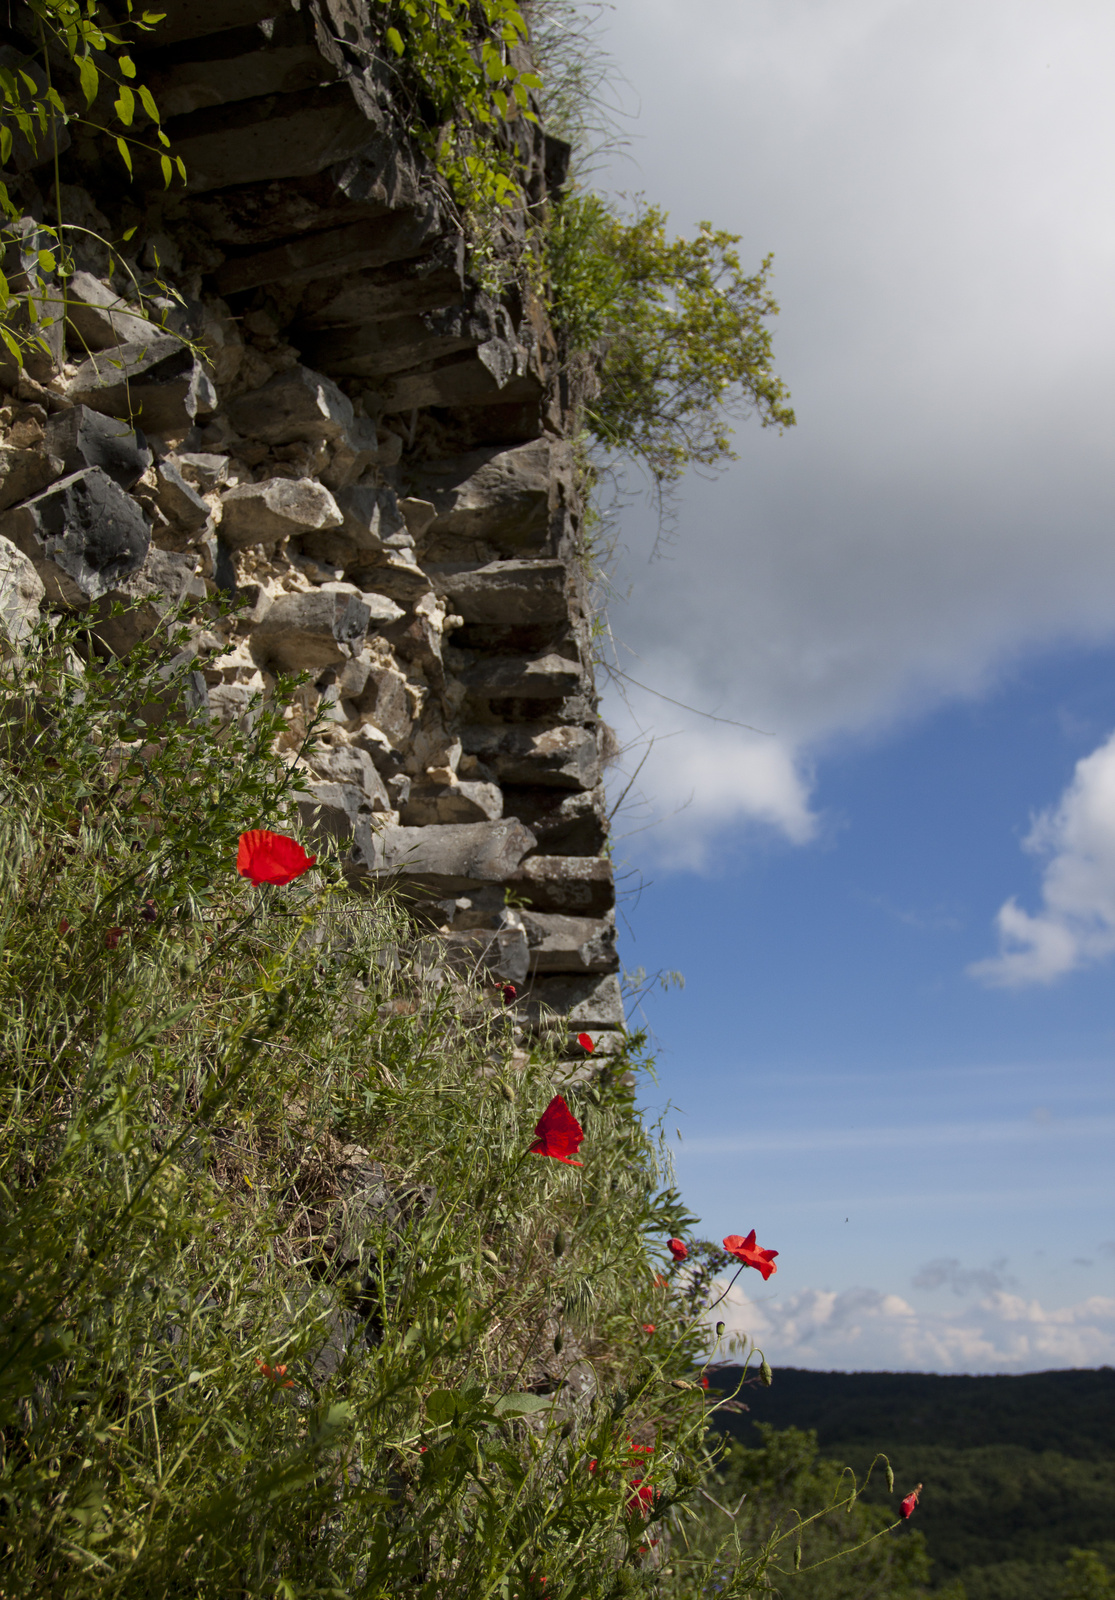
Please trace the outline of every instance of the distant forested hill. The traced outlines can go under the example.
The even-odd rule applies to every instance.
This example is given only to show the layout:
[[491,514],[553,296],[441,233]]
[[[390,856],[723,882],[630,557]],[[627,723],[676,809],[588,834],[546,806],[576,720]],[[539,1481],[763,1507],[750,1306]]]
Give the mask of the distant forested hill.
[[[900,1491],[925,1484],[917,1516],[933,1557],[935,1586],[961,1575],[970,1600],[1057,1600],[1068,1551],[1077,1546],[1097,1551],[1110,1568],[1115,1567],[1115,1368],[1090,1371],[1058,1371],[1018,1376],[962,1377],[885,1373],[829,1373],[777,1368],[770,1390],[750,1385],[739,1395],[748,1412],[717,1418],[745,1444],[757,1443],[754,1421],[815,1430],[824,1453],[863,1472],[877,1450],[889,1455]],[[730,1394],[741,1377],[738,1368],[719,1368],[709,1381]]]

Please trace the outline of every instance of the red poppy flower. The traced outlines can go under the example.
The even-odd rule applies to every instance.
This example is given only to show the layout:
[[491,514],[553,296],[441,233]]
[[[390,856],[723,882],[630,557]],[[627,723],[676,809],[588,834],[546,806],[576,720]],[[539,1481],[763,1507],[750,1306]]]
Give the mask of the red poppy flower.
[[284,1380],[287,1369],[286,1364],[277,1364],[273,1366],[260,1358],[256,1357],[256,1363],[264,1377],[270,1381],[277,1387],[289,1388],[294,1386],[293,1380]]
[[746,1238],[736,1235],[727,1236],[723,1241],[724,1249],[744,1264],[753,1267],[760,1272],[765,1281],[778,1270],[773,1260],[780,1252],[758,1248],[756,1244],[756,1233],[753,1228]]
[[509,983],[501,986],[501,992],[504,1003],[508,1005],[514,1002],[517,997],[517,989],[515,985]]
[[901,1514],[904,1520],[908,1520],[917,1506],[922,1485],[920,1482],[912,1492],[907,1495],[901,1502]]
[[309,856],[295,840],[269,831],[253,830],[240,835],[237,862],[237,872],[249,879],[255,887],[263,884],[284,885],[294,880],[315,864],[317,856]]
[[105,937],[105,944],[108,949],[115,950],[118,946],[123,929],[119,927],[113,927],[106,932]]
[[558,1095],[552,1099],[536,1125],[534,1142],[529,1148],[530,1152],[553,1158],[570,1165],[582,1166],[583,1162],[572,1159],[578,1150],[583,1138],[583,1129],[569,1110],[564,1098]]
[[661,1273],[655,1273],[653,1280],[655,1286],[663,1288],[667,1286],[667,1280]]
[[158,918],[158,910],[155,901],[149,897],[145,901],[139,913],[142,919],[148,922],[155,922]]
[[707,1376],[702,1376],[699,1381],[701,1386],[704,1390],[708,1390],[709,1384]]
[[650,1335],[655,1332],[656,1325],[652,1324],[645,1324],[641,1325],[643,1333]]
[[677,1238],[672,1238],[667,1241],[667,1247],[676,1263],[685,1260],[688,1255],[688,1251],[687,1247],[683,1241]]
[[577,1035],[577,1044],[587,1053],[593,1053],[595,1048],[594,1042],[588,1033],[582,1032]]
[[633,1492],[627,1503],[626,1508],[628,1514],[638,1511],[645,1516],[653,1506],[654,1495],[655,1491],[653,1485],[640,1479],[633,1479],[629,1486]]
[[64,936],[71,930],[71,925],[66,918],[62,918],[59,923],[58,930],[60,936]]

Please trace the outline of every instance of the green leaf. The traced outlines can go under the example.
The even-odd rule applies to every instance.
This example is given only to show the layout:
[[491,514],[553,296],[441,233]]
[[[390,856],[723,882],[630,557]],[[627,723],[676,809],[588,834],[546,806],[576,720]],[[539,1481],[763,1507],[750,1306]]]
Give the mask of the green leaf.
[[528,1393],[514,1393],[498,1397],[492,1403],[492,1410],[499,1415],[528,1415],[551,1409],[553,1405],[553,1396],[540,1396]]
[[21,347],[14,337],[6,327],[0,324],[0,337],[21,368],[23,364],[23,355]]
[[184,184],[187,178],[186,168],[182,157],[175,157],[174,159],[180,178]]
[[173,178],[173,165],[170,158],[165,153],[160,156],[160,163],[164,183],[164,187],[169,188]]
[[37,252],[39,266],[42,271],[47,272],[53,272],[56,268],[57,263],[54,253],[48,249],[42,249]]
[[458,1395],[452,1390],[440,1389],[432,1392],[426,1399],[426,1410],[429,1421],[437,1427],[450,1422],[457,1412],[458,1406]]
[[10,156],[13,142],[11,130],[6,124],[0,127],[0,164],[6,164]]
[[129,148],[125,140],[120,136],[116,136],[116,144],[129,174],[132,174],[133,170],[132,160]]
[[156,103],[147,85],[138,85],[138,92],[141,103],[145,112],[158,125],[160,117]]
[[137,230],[137,225],[135,225],[125,230],[122,236],[123,241],[129,241],[135,234]]
[[117,58],[117,63],[123,75],[130,79],[134,78],[136,74],[136,69],[134,63],[130,57],[126,55],[119,55]]
[[118,97],[113,105],[118,118],[125,126],[131,126],[134,118],[135,104],[135,96],[131,89],[124,85],[120,85]]
[[87,108],[92,105],[97,96],[99,84],[99,74],[90,57],[86,55],[78,58],[77,62],[81,87],[86,103]]
[[401,57],[404,54],[405,48],[404,42],[400,33],[396,28],[392,27],[387,29],[385,35],[386,41],[396,55]]

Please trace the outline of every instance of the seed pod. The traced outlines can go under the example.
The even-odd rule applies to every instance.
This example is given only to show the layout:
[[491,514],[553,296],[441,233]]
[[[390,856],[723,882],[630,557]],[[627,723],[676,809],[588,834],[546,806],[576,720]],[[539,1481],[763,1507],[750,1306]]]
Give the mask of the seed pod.
[[794,1560],[794,1566],[795,1570],[800,1569],[802,1560],[802,1548],[799,1542],[795,1549]]
[[763,1386],[770,1387],[772,1383],[772,1371],[768,1363],[764,1358],[761,1365],[760,1372],[760,1381]]
[[482,1258],[491,1265],[498,1267],[500,1263],[499,1258],[495,1251],[489,1248],[484,1248],[481,1252]]
[[725,1323],[722,1321],[718,1321],[715,1329],[715,1333],[717,1340],[723,1336],[725,1329]]
[[564,1340],[560,1331],[554,1336],[553,1343],[553,1347],[555,1354],[560,1354],[563,1348]]
[[511,1104],[515,1103],[516,1098],[514,1089],[508,1083],[500,1083],[500,1093],[504,1100]]
[[672,1387],[679,1390],[688,1390],[694,1386],[687,1381],[679,1378],[676,1378],[670,1381]]
[[893,1493],[894,1487],[894,1474],[888,1459],[886,1462],[886,1473],[888,1488],[889,1492]]
[[553,1252],[555,1256],[559,1258],[564,1254],[566,1246],[566,1237],[563,1229],[559,1228],[555,1234],[553,1240]]

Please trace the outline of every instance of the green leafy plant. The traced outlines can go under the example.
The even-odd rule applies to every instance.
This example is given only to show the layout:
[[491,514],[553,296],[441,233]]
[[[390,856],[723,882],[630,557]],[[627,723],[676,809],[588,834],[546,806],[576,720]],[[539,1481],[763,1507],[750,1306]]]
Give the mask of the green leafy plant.
[[703,223],[694,239],[669,238],[663,209],[638,201],[631,217],[623,217],[596,194],[573,194],[561,203],[547,237],[553,313],[570,351],[596,349],[600,390],[585,407],[586,423],[602,446],[640,461],[659,492],[668,489],[688,467],[711,468],[732,457],[729,419],[754,413],[764,426],[789,427],[795,420],[784,383],[775,375],[769,319],[779,311],[770,289],[771,256],[750,276],[744,272],[736,249],[739,238]]
[[[28,222],[6,184],[0,179],[0,211],[9,221],[0,225],[0,338],[19,367],[31,351],[51,354],[44,333],[65,314],[65,279],[73,272],[70,229],[61,216],[58,147],[59,130],[71,124],[83,125],[113,143],[130,177],[134,173],[133,151],[157,154],[165,187],[177,177],[186,180],[182,158],[172,156],[151,89],[138,81],[127,33],[150,34],[165,14],[145,10],[137,15],[132,0],[125,0],[126,20],[118,26],[106,27],[97,0],[25,0],[38,49],[0,69],[0,168],[9,165],[18,140],[34,161],[52,159],[58,226]],[[68,79],[64,96],[52,80],[52,57],[66,63]],[[111,103],[112,127],[92,115],[99,101]],[[150,133],[138,134],[139,123],[147,123]]]

